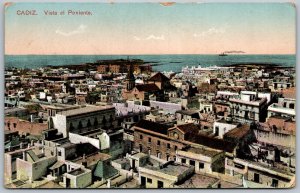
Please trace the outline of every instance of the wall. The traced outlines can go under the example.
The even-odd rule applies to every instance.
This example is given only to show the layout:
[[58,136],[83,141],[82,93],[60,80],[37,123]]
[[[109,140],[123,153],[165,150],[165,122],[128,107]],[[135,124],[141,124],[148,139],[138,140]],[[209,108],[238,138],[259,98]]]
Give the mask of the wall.
[[48,157],[50,158],[46,158],[38,161],[32,164],[32,180],[36,180],[43,176],[45,176],[47,173],[48,167],[52,164],[53,164],[57,161],[56,157]]
[[53,121],[53,128],[57,129],[59,133],[60,132],[63,133],[64,138],[65,137],[68,137],[68,131],[66,119],[66,116],[58,114],[57,114],[53,117],[51,117]]
[[259,174],[259,183],[257,184],[260,184],[264,186],[265,187],[272,187],[272,181],[273,179],[277,179],[278,181],[278,188],[282,188],[287,187],[288,183],[288,181],[284,181],[280,180],[275,176],[273,177],[265,175],[262,173],[258,171],[254,171],[248,170],[247,180],[254,182],[254,173]]
[[76,188],[84,188],[88,186],[92,183],[92,175],[91,171],[87,171],[87,172],[83,174],[78,176],[76,179]]
[[154,101],[150,101],[150,107],[152,107],[162,109],[167,112],[174,113],[177,111],[182,109],[181,104],[179,104],[164,102]]
[[5,120],[5,130],[16,131],[18,131],[20,135],[21,134],[40,135],[41,135],[44,130],[48,129],[48,127],[47,123],[38,123],[22,120],[16,117],[6,117]]
[[28,181],[26,180],[32,181],[32,164],[28,162],[21,159],[17,158],[16,162],[17,172],[17,179],[23,181]]
[[257,129],[253,130],[257,140],[259,141],[257,142],[272,144],[279,146],[287,147],[293,149],[295,149],[296,145],[296,136],[292,135],[283,134],[279,133],[275,133],[270,131],[256,130]]
[[[94,139],[89,137],[83,136],[77,134],[71,133],[69,133],[69,138],[71,143],[76,143],[74,144],[83,143],[89,143],[95,147],[99,149],[100,149],[100,140],[98,139]],[[102,151],[102,146],[101,149]]]
[[219,133],[218,136],[222,139],[224,134],[237,127],[237,125],[233,124],[218,122],[214,122],[213,131],[213,133],[216,133],[216,127],[220,128],[219,129]]
[[[134,149],[139,150],[139,146],[141,143],[143,150],[142,152],[146,154],[149,154],[149,148],[151,151],[151,155],[157,157],[157,152],[160,152],[161,158],[162,159],[167,160],[167,153],[172,160],[176,155],[175,145],[176,147],[177,145],[177,149],[181,149],[184,145],[181,143],[173,141],[166,137],[167,138],[158,137],[151,135],[146,134],[135,130],[134,135]],[[171,148],[169,149],[167,148],[167,144],[169,143]],[[148,142],[148,138],[151,137],[151,143]],[[159,140],[160,141],[160,145],[157,145],[157,141]],[[143,139],[140,139],[140,135],[144,136],[143,137]]]

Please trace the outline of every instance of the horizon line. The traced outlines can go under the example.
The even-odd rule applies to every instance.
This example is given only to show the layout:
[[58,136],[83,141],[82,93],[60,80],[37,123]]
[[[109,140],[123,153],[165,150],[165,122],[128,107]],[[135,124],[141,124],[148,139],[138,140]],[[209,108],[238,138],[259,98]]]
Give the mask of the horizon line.
[[[4,54],[4,56],[71,56],[69,55],[76,56],[112,56],[137,56],[146,55],[150,56],[169,55],[219,55],[220,53],[216,54]],[[250,54],[228,54],[228,56],[233,55],[295,55],[298,53],[285,53],[281,54],[275,53],[272,54],[268,53],[256,53],[252,54],[248,53]]]

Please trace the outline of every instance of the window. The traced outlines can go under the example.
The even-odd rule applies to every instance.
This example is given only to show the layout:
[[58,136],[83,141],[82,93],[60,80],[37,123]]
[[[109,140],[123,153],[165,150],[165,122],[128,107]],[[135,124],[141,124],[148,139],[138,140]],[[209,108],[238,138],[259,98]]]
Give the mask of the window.
[[178,147],[175,145],[174,147],[175,151],[176,151]]
[[168,155],[166,155],[166,160],[169,161],[170,160],[170,156]]
[[287,105],[287,103],[285,101],[283,104],[283,107],[286,107]]
[[98,126],[98,121],[96,117],[94,121],[94,126]]
[[140,139],[143,139],[143,137],[144,136],[140,135]]
[[204,168],[204,163],[199,162],[201,163],[199,163],[199,168],[202,169]]
[[259,183],[260,179],[260,178],[259,174],[255,173],[254,174],[254,182]]
[[91,123],[90,119],[88,119],[87,126],[87,127],[91,127]]
[[149,136],[148,141],[150,144],[151,142],[151,138]]
[[147,178],[147,183],[153,184],[152,183],[152,179],[151,178]]
[[171,148],[170,143],[167,143],[167,148],[170,149]]
[[182,158],[181,161],[181,163],[185,164],[186,163],[186,159]]
[[17,124],[15,123],[13,123],[13,124],[13,125],[15,129]]
[[195,166],[195,161],[194,160],[190,160],[190,165]]
[[82,129],[83,127],[82,122],[80,120],[78,124],[78,129]]
[[278,187],[278,180],[276,179],[272,179],[272,183],[271,186],[274,187]]
[[161,159],[161,154],[158,150],[157,153],[157,158]]
[[294,109],[294,105],[295,107],[294,103],[290,103],[289,106],[290,109]]
[[58,156],[62,156],[62,152],[60,151],[58,151]]

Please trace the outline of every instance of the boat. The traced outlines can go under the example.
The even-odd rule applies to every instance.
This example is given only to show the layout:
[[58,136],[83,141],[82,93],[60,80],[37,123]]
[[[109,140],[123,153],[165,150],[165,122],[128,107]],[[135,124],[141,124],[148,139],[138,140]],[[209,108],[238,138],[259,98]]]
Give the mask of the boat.
[[229,56],[227,54],[223,52],[224,53],[219,54],[219,56]]

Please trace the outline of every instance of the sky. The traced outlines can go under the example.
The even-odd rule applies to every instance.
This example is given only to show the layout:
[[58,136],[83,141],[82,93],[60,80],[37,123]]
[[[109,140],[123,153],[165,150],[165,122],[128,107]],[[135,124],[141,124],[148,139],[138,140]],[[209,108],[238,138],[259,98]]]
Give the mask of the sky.
[[[158,3],[51,3],[16,3],[5,6],[5,55],[24,55],[28,54],[43,55],[62,55],[66,54],[95,55],[128,55],[151,54],[217,54],[230,50],[242,51],[246,54],[296,54],[296,10],[292,4],[284,3],[177,3],[170,6],[165,6]],[[89,11],[93,14],[88,16],[60,15],[44,15],[46,10],[59,12],[68,10],[79,11]],[[37,15],[17,15],[27,10],[36,10]]]

